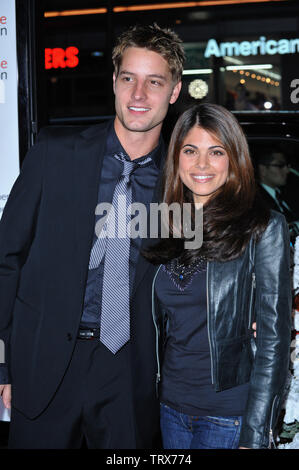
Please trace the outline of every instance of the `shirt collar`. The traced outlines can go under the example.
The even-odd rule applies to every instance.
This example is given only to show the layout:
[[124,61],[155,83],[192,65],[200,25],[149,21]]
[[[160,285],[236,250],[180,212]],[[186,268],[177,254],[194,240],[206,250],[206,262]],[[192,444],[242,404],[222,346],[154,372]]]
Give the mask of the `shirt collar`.
[[271,197],[276,199],[276,193],[277,189],[274,188],[267,185],[263,183],[261,183],[261,186],[269,193]]

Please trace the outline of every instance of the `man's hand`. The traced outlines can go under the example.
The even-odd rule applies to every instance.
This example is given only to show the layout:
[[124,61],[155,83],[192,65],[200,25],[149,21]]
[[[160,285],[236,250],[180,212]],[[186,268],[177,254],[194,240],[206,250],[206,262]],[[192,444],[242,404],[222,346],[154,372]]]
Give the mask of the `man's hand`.
[[7,385],[0,385],[0,394],[2,397],[3,403],[6,408],[9,409],[11,408],[11,385],[9,384],[5,384]]

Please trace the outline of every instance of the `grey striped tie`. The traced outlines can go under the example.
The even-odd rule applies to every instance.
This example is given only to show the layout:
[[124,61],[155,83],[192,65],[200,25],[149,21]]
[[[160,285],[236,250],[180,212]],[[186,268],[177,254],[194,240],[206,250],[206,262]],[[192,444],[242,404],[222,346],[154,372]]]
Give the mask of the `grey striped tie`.
[[[132,190],[130,182],[130,176],[135,168],[139,165],[132,161],[128,161],[122,153],[114,156],[123,162],[124,166],[122,174],[116,185],[113,196],[112,204],[114,211],[114,217],[109,217],[107,227],[106,250],[104,264],[102,301],[100,335],[100,341],[114,354],[130,339],[130,296],[129,273],[130,240],[130,236],[127,232],[128,221],[132,218],[128,214],[128,207],[132,201]],[[119,207],[119,197],[125,198],[125,202],[122,207]],[[151,159],[149,158],[142,162],[142,164],[148,163]]]

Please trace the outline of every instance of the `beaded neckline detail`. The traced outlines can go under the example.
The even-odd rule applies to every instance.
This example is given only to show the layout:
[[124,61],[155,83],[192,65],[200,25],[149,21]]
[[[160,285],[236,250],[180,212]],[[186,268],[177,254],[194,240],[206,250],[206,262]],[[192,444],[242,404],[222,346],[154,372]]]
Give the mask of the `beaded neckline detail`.
[[186,266],[185,264],[181,262],[180,258],[176,258],[171,260],[164,265],[162,265],[163,270],[167,273],[174,284],[180,291],[184,291],[191,283],[195,275],[200,272],[206,271],[207,262],[205,257],[200,256],[197,259]]

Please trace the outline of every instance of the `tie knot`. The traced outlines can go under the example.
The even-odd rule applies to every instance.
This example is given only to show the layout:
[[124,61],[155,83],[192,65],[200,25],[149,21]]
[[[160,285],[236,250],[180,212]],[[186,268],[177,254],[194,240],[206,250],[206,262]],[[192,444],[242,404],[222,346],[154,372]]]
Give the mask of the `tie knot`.
[[126,176],[129,177],[134,170],[136,166],[136,164],[132,161],[130,161],[124,160],[123,163],[124,166],[123,167],[122,176]]
[[119,160],[123,163],[123,170],[121,176],[129,177],[134,170],[136,166],[136,164],[132,161],[127,159],[125,155],[121,152],[119,153],[114,155],[115,158]]

